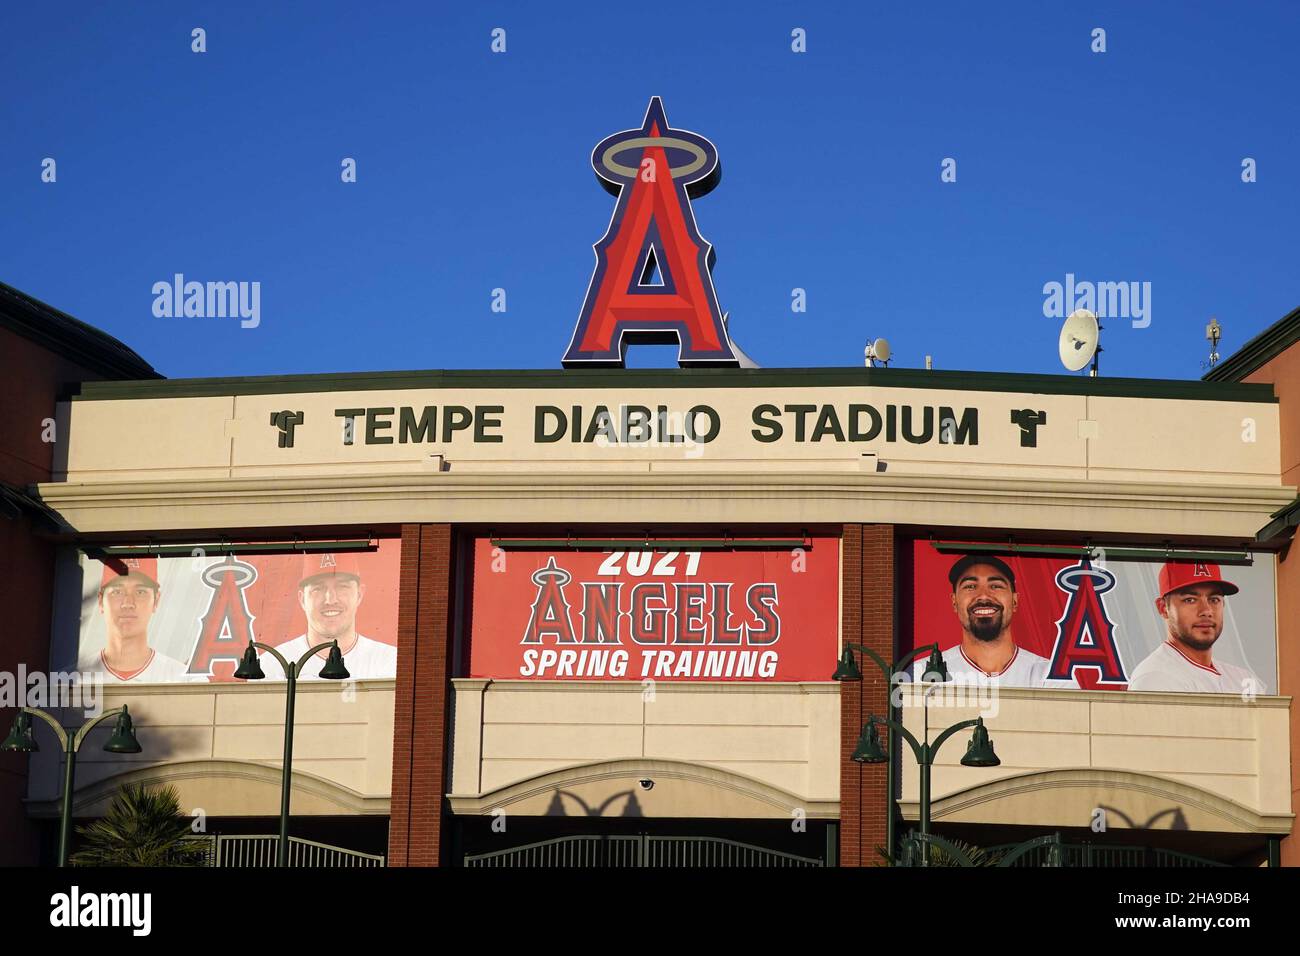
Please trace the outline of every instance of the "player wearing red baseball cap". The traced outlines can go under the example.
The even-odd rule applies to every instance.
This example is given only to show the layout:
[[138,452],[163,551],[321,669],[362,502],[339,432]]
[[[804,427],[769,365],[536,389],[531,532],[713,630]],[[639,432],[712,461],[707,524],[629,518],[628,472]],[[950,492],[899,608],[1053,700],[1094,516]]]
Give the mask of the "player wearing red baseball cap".
[[[336,640],[353,679],[393,678],[396,673],[396,648],[356,633],[356,613],[366,594],[356,553],[309,553],[304,558],[297,598],[306,618],[306,633],[275,648],[288,660],[295,661],[314,646]],[[323,650],[305,663],[300,674],[300,679],[317,679],[328,654]],[[283,669],[271,654],[260,657],[264,673],[268,679],[284,679]]]
[[148,628],[160,602],[161,591],[158,581],[158,559],[150,557],[131,557],[122,559],[110,559],[104,563],[98,599],[98,607],[106,622],[106,645],[93,660],[80,668],[85,672],[102,673],[107,683],[150,683],[194,680],[183,663],[157,651],[148,644]]
[[1222,632],[1226,597],[1238,593],[1239,587],[1223,578],[1219,566],[1208,562],[1173,561],[1164,564],[1159,577],[1160,596],[1155,599],[1155,606],[1167,628],[1167,639],[1134,669],[1128,685],[1130,690],[1180,691],[1239,694],[1260,692],[1262,685],[1248,669],[1222,661],[1213,661],[1212,649]]

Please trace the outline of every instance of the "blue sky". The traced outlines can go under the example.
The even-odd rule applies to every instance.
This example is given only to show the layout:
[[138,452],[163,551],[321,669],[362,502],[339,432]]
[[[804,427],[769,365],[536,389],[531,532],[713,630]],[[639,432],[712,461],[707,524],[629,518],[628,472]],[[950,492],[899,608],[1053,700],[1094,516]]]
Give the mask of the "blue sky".
[[[592,4],[276,3],[5,4],[0,13],[4,147],[0,152],[0,279],[118,336],[170,377],[432,368],[559,368],[615,200],[598,186],[588,156],[601,137],[639,124],[650,95],[662,95],[670,122],[710,137],[722,156],[722,185],[693,204],[701,233],[716,247],[715,287],[740,345],[766,367],[859,365],[867,338],[889,337],[899,366],[1003,371],[1057,372],[1057,320],[1043,316],[1044,283],[1077,280],[1151,283],[1150,326],[1106,321],[1102,374],[1197,378],[1210,314],[1225,326],[1224,356],[1299,304],[1300,108],[1294,73],[1300,11],[1298,3]],[[261,282],[261,325],[243,330],[236,319],[155,318],[151,286],[180,272],[188,279]],[[629,355],[630,365],[670,364],[673,356],[658,348]],[[357,159],[358,182],[340,182],[342,158]],[[207,30],[207,53],[191,53],[192,28]],[[43,158],[57,160],[57,182],[40,182]],[[791,289],[806,289],[807,312],[791,312]],[[957,160],[957,182],[940,182],[941,161]],[[490,52],[493,28],[506,29],[506,53]],[[807,53],[791,52],[792,29],[806,30]],[[491,312],[492,289],[506,289],[507,312]],[[1244,157],[1257,160],[1257,182],[1241,182]],[[1093,28],[1106,29],[1106,53],[1091,52]]]

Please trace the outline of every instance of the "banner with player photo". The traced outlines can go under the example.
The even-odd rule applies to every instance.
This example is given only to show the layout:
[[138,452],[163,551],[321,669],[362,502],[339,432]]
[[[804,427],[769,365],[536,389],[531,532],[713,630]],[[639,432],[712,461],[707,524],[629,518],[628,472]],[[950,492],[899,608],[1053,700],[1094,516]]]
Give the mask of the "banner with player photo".
[[957,679],[995,682],[1003,686],[1222,693],[1249,696],[1277,693],[1274,556],[1256,553],[1250,565],[1222,565],[1201,561],[1134,561],[1053,557],[941,553],[926,541],[915,541],[909,568],[910,599],[901,610],[902,651],[937,642],[949,672]]
[[[52,670],[100,675],[105,682],[142,684],[231,681],[250,639],[274,647],[287,661],[296,663],[310,647],[336,640],[352,679],[394,678],[401,540],[381,540],[375,552],[123,558],[103,562],[81,555],[60,565],[51,655]],[[272,654],[259,650],[260,662],[267,680],[284,679],[284,670]],[[301,679],[316,679],[326,659],[317,653],[299,670]]]
[[679,552],[503,551],[484,538],[475,542],[470,657],[470,676],[500,679],[728,681],[828,681],[838,653],[839,541],[835,538],[811,538],[807,547],[792,550]]

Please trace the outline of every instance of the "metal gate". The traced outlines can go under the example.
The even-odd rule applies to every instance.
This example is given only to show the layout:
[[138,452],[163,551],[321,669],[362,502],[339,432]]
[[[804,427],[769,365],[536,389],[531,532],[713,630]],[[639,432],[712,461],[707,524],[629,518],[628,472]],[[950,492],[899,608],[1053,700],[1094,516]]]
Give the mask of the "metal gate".
[[[279,836],[213,834],[191,838],[192,842],[204,844],[207,852],[206,865],[210,867],[275,867],[279,843]],[[290,836],[289,841],[288,865],[292,867],[385,867],[386,856],[361,852]]]
[[[1131,867],[1186,868],[1225,867],[1229,865],[1218,861],[1172,850],[1140,846],[1092,844],[1088,843],[1072,844],[1061,843],[1058,849],[1060,866],[1079,867],[1127,868]],[[1044,846],[1035,848],[1008,865],[1023,867],[1037,867],[1049,865],[1048,858],[1051,847]],[[1012,850],[1013,844],[989,848],[990,852]]]
[[465,867],[819,867],[826,865],[824,861],[721,838],[688,836],[658,836],[640,835],[588,835],[566,836],[488,853],[464,856]]

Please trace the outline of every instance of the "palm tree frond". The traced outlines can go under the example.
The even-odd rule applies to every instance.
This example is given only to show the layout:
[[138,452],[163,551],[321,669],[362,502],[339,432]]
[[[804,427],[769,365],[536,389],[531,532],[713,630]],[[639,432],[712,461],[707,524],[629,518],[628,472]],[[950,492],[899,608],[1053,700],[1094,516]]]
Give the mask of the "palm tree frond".
[[190,818],[182,812],[176,787],[152,788],[138,784],[126,784],[117,791],[105,817],[76,829],[83,846],[69,858],[72,865],[83,867],[108,866],[148,867],[205,865],[207,848],[193,838]]

